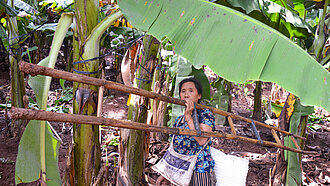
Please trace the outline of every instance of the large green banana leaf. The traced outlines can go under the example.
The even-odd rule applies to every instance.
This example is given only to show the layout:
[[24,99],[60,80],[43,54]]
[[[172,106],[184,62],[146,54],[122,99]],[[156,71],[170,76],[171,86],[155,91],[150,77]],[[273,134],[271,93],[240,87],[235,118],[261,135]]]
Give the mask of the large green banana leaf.
[[[61,182],[58,165],[58,153],[60,142],[60,140],[48,122],[32,120],[28,124],[22,136],[19,146],[15,170],[15,184],[31,182],[40,179],[40,171],[45,171],[47,180],[46,185],[61,185]],[[61,16],[58,26],[57,26],[49,56],[40,62],[39,65],[46,66],[54,69],[54,67],[61,45],[72,22],[72,14],[66,13]],[[51,81],[51,77],[38,75],[29,79],[29,84],[32,88],[36,96],[37,103],[40,110],[46,110],[47,105],[48,93]]]
[[304,50],[277,31],[252,18],[234,10],[226,7],[205,1],[197,0],[182,0],[178,1],[164,0],[160,1],[130,0],[120,0],[118,3],[125,16],[133,26],[150,34],[161,40],[165,35],[172,41],[175,52],[193,63],[197,68],[203,64],[207,65],[215,72],[227,80],[240,83],[244,83],[247,80],[257,80],[275,82],[287,90],[301,98],[301,103],[305,105],[314,105],[321,106],[330,112],[330,74]]

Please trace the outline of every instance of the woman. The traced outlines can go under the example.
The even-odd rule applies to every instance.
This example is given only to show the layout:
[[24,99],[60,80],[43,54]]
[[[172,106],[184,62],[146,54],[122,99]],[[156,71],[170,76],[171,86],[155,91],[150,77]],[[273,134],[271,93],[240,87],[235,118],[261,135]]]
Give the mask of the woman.
[[[192,114],[194,109],[194,103],[198,103],[202,96],[202,87],[200,83],[194,78],[188,78],[180,82],[179,86],[179,90],[180,98],[185,101],[186,108],[184,114],[176,118],[175,122],[173,126],[174,127],[178,128],[196,130],[194,126],[193,118]],[[214,165],[214,161],[211,156],[210,150],[211,140],[204,149],[198,156],[197,160],[191,180],[190,185],[193,186],[214,186],[216,182],[215,175],[213,171]],[[208,138],[203,137],[180,135],[173,135],[173,146],[175,151],[181,154],[189,155],[193,155],[202,149],[204,144],[208,141]],[[214,126],[215,119],[211,111],[207,109],[203,109],[198,112],[199,127],[203,131],[211,131],[214,129],[215,125]],[[161,176],[157,179],[156,185],[161,185],[165,178]]]

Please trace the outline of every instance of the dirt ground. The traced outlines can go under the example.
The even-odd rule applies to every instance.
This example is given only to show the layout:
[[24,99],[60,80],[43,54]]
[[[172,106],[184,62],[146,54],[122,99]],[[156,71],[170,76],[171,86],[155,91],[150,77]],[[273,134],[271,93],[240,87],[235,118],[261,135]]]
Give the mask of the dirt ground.
[[[224,139],[217,138],[212,140],[214,147],[223,151],[223,152],[245,158],[249,160],[249,168],[246,185],[252,186],[269,185],[269,174],[275,163],[277,148],[268,148],[253,144]],[[330,123],[324,122],[319,124],[321,127],[317,132],[307,129],[308,139],[305,149],[317,151],[319,153],[313,156],[307,155],[302,155],[303,165],[303,179],[304,185],[329,185],[330,183]],[[19,137],[12,137],[8,131],[8,126],[12,124],[6,112],[3,108],[0,112],[0,185],[14,185],[15,163],[18,149]],[[115,92],[108,92],[104,98],[103,111],[103,117],[110,117],[112,118],[126,120],[128,108],[126,102],[128,98],[127,94]],[[254,87],[251,84],[247,86],[247,92],[242,91],[244,87],[234,86],[233,93],[233,105],[232,112],[245,117],[251,117],[253,105],[253,91]],[[59,156],[59,166],[62,179],[65,174],[67,156],[67,152],[72,139],[72,124],[51,123],[61,138],[63,142],[60,147]],[[157,176],[151,171],[150,166],[155,162],[151,159],[160,158],[164,150],[164,146],[168,145],[166,142],[152,141],[150,148],[150,153],[146,163],[146,177],[151,186]],[[113,128],[108,128],[102,127],[102,145],[106,146],[102,151],[102,161],[105,162],[105,154],[116,156],[118,150],[116,146],[109,145],[114,138],[118,138],[118,130]],[[10,91],[9,72],[1,68],[0,77],[0,103],[5,103]],[[247,123],[239,121],[234,121],[238,134],[244,136],[253,138],[253,135],[248,127]],[[114,161],[110,159],[109,174],[107,182],[108,185],[114,185],[113,177],[114,175]],[[262,139],[275,142],[270,131],[264,130],[260,130],[260,134]],[[218,125],[216,130],[224,132],[230,133],[230,128],[225,126]],[[269,95],[269,86],[264,83],[263,90],[265,95]],[[19,184],[22,185],[40,185],[39,181],[28,184]],[[55,84],[51,89],[55,90],[59,83]]]

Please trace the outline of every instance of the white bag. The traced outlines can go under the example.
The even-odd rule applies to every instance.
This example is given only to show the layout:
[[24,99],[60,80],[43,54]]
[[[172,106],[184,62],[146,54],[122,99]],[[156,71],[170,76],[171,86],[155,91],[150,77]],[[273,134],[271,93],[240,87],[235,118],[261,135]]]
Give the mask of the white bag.
[[159,173],[173,184],[181,186],[188,186],[190,182],[199,153],[206,147],[207,143],[209,143],[209,140],[205,143],[203,147],[199,152],[192,156],[180,154],[176,152],[173,148],[173,139],[172,141],[169,148],[166,152],[162,158],[157,164],[152,167],[152,169]]
[[215,162],[215,166],[214,169],[217,181],[216,186],[245,186],[247,173],[248,173],[248,168],[249,160],[235,156],[231,155],[228,155],[215,148],[211,147],[210,151],[211,155]]

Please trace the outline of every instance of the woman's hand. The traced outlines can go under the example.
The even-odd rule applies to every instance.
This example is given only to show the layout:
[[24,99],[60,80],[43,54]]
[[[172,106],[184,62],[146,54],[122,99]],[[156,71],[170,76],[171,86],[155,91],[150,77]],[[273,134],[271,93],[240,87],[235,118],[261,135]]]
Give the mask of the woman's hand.
[[185,99],[186,103],[185,102],[186,107],[184,115],[185,115],[185,119],[187,120],[188,123],[188,120],[192,120],[192,113],[194,109],[194,103],[193,101],[189,99]]
[[[192,113],[194,109],[194,103],[193,101],[189,99],[185,99],[186,103],[185,102],[186,108],[184,115],[186,121],[188,125],[189,129],[196,130],[194,124],[193,118],[192,117]],[[199,124],[201,131],[211,132],[213,128],[205,124],[201,123]],[[208,138],[203,137],[199,137],[195,136],[194,138],[195,138],[199,145],[203,145],[207,142]]]
[[156,181],[156,186],[167,186],[172,184],[166,179],[162,176],[159,176]]
[[156,186],[161,186],[162,181],[165,179],[163,176],[159,176],[156,181]]

